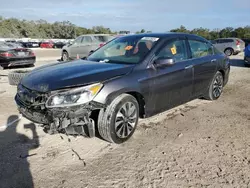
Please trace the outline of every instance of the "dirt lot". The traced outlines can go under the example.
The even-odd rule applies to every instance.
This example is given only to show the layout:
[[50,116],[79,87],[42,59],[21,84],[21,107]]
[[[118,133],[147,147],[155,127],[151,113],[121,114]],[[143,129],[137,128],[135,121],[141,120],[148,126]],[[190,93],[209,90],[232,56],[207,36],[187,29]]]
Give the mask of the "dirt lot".
[[[201,100],[196,100],[149,119],[141,120],[133,138],[122,145],[116,145],[110,144],[98,138],[91,139],[80,137],[67,137],[63,135],[47,135],[38,127],[24,118],[17,120],[18,116],[13,99],[16,88],[8,85],[6,76],[0,76],[0,170],[0,188],[19,187],[73,187],[87,187],[91,188],[100,187],[115,187],[120,188],[127,187],[131,188],[138,187],[229,187],[250,187],[250,94],[250,69],[243,66],[242,57],[233,57],[239,60],[232,60],[232,65],[229,83],[224,89],[222,97],[217,101],[212,102]],[[6,74],[9,70],[4,70],[0,75]]]
[[38,60],[50,60],[59,59],[61,56],[61,49],[46,49],[36,48],[31,49],[34,51]]

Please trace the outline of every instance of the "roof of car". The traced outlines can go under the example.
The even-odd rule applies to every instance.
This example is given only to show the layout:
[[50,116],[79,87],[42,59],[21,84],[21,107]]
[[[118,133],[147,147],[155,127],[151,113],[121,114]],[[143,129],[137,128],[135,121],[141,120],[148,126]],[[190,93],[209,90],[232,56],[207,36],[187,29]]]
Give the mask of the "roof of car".
[[165,33],[144,33],[140,34],[126,35],[121,37],[125,37],[134,36],[149,37],[157,37],[162,38],[172,36],[190,36],[204,40],[206,40],[206,39],[201,37],[197,35],[184,33],[174,32],[167,32]]

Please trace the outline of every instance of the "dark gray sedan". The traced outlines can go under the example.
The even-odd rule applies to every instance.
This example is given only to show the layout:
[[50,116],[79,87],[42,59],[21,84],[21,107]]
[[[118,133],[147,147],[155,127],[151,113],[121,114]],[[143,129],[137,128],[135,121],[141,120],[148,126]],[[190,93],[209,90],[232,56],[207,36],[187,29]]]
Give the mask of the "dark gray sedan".
[[205,39],[195,35],[176,33],[166,33],[164,34],[149,34],[129,35],[115,39],[95,51],[87,59],[70,62],[56,63],[35,69],[21,80],[15,99],[19,110],[24,116],[33,121],[43,125],[45,130],[50,133],[59,133],[86,135],[93,137],[97,131],[102,138],[110,142],[121,143],[129,139],[135,131],[139,118],[146,118],[197,98],[204,98],[210,100],[215,100],[219,98],[228,80],[230,69],[229,59]]

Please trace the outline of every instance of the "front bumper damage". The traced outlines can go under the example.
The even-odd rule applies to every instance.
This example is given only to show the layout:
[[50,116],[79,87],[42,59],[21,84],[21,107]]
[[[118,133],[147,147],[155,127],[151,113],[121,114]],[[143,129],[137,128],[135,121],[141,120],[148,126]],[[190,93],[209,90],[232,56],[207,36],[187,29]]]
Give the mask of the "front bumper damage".
[[61,133],[69,135],[81,135],[91,137],[95,137],[95,123],[91,116],[92,112],[99,109],[104,108],[104,105],[93,101],[87,104],[64,108],[51,108],[49,109],[45,107],[45,102],[47,97],[46,94],[38,94],[33,92],[32,95],[25,94],[26,96],[18,94],[15,96],[15,100],[18,107],[19,112],[25,117],[33,122],[37,123],[43,126],[45,132],[51,134]]

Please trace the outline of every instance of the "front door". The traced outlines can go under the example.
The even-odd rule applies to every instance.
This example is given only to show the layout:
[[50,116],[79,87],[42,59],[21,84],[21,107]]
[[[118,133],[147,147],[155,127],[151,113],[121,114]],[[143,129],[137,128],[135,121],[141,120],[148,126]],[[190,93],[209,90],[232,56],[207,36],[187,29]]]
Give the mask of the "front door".
[[193,67],[192,62],[188,59],[187,42],[184,38],[182,39],[172,39],[167,41],[156,53],[154,59],[163,58],[167,57],[174,59],[175,63],[170,66],[153,69],[148,69],[149,80],[150,96],[147,102],[146,114],[153,115],[189,101],[192,97],[193,75]]

